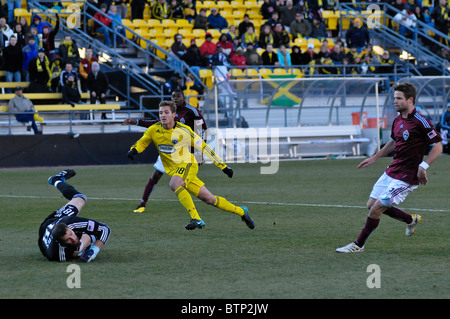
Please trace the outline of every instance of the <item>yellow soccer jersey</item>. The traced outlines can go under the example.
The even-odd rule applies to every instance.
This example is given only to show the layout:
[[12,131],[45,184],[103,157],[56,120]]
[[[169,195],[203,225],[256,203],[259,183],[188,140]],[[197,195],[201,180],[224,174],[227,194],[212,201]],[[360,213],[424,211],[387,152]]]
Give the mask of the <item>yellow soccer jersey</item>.
[[177,166],[181,163],[197,163],[195,157],[190,151],[192,146],[199,150],[214,162],[215,165],[222,170],[227,166],[201,138],[201,137],[194,133],[190,127],[176,121],[173,129],[167,130],[163,128],[161,122],[158,122],[148,128],[142,137],[131,148],[131,149],[135,148],[139,154],[142,152],[153,142],[157,148],[167,174],[171,177]]

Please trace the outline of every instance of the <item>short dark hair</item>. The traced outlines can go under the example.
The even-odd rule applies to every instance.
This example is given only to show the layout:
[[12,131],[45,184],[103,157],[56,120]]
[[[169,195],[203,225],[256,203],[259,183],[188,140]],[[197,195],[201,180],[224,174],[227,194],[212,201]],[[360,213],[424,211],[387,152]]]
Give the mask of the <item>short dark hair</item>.
[[400,83],[394,86],[394,91],[399,91],[404,93],[405,99],[409,100],[412,96],[413,100],[413,104],[415,104],[417,91],[416,87],[412,84],[408,82],[402,82],[404,83]]
[[52,236],[58,241],[60,241],[62,237],[66,234],[68,226],[64,223],[60,222],[55,225],[52,230]]

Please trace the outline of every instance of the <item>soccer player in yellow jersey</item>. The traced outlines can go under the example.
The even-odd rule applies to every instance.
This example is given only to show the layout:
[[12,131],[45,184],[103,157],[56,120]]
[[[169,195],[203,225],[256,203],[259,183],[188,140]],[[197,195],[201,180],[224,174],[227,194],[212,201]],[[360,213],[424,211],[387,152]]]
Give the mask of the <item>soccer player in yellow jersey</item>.
[[232,178],[233,172],[198,135],[194,133],[190,127],[175,121],[176,111],[176,106],[174,102],[170,101],[162,101],[159,106],[159,112],[160,122],[149,127],[142,137],[133,145],[128,153],[128,157],[133,159],[134,155],[142,152],[153,142],[157,148],[166,172],[170,177],[169,185],[189,213],[191,218],[190,222],[184,227],[189,230],[197,228],[202,228],[206,225],[199,215],[190,194],[195,196],[208,204],[229,212],[239,215],[251,230],[255,227],[254,221],[250,218],[247,207],[243,206],[236,206],[224,198],[213,195],[210,191],[206,189],[205,184],[197,177],[198,165],[194,155],[191,151],[191,147],[193,146],[211,159],[217,167],[221,169],[228,177]]

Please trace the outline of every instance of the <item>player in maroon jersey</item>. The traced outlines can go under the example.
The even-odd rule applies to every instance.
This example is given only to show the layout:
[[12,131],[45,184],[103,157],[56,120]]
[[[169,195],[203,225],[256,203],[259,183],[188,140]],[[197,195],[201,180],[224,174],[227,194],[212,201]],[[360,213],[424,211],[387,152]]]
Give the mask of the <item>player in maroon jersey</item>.
[[[184,94],[182,90],[174,90],[172,94],[172,101],[176,103],[177,109],[175,120],[183,124],[187,125],[206,142],[207,138],[207,126],[202,114],[198,109],[186,103]],[[165,169],[159,156],[154,166],[155,170],[151,178],[149,179],[144,191],[141,202],[134,211],[140,213],[144,212],[146,208],[146,204],[150,195],[158,182],[165,172]],[[136,125],[144,127],[149,127],[160,120],[125,119],[123,124],[128,125]],[[196,154],[197,163],[202,163],[202,154]]]
[[[410,236],[414,234],[416,226],[422,219],[420,215],[411,215],[395,207],[405,199],[407,195],[421,184],[427,185],[428,180],[426,170],[442,152],[442,139],[433,126],[431,122],[416,111],[415,104],[417,90],[412,84],[405,82],[394,86],[394,106],[399,115],[394,119],[391,131],[391,140],[373,156],[366,159],[359,164],[358,168],[366,167],[372,164],[379,158],[394,152],[393,161],[374,185],[367,204],[369,212],[365,225],[356,240],[346,246],[335,249],[340,253],[363,252],[365,243],[371,234],[378,226],[382,213],[406,223],[406,235]],[[429,149],[428,155],[424,161],[424,156]]]

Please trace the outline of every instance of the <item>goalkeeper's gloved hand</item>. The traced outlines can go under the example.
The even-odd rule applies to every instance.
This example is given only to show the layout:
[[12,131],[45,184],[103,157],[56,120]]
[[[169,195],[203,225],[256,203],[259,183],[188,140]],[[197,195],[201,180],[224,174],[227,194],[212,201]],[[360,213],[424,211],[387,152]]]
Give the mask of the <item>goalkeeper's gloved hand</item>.
[[133,149],[129,150],[127,154],[127,157],[131,159],[132,160],[134,160],[134,156],[139,153],[137,151],[134,147]]
[[233,174],[233,170],[229,167],[225,167],[222,171],[230,178],[232,178]]
[[97,255],[100,250],[100,248],[92,244],[92,245],[81,254],[80,260],[83,262],[89,262],[95,259]]

